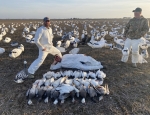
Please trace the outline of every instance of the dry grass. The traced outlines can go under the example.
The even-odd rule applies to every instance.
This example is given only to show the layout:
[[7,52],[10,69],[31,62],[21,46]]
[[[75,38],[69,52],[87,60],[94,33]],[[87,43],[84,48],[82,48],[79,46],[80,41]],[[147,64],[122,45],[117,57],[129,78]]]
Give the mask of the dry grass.
[[[104,72],[106,73],[107,77],[104,82],[109,84],[110,91],[110,95],[105,97],[101,102],[94,103],[88,98],[85,105],[80,103],[80,99],[76,99],[76,103],[74,104],[71,103],[71,99],[67,99],[64,105],[56,105],[58,106],[53,105],[51,100],[47,105],[43,102],[39,103],[35,100],[33,100],[35,106],[28,106],[25,94],[27,90],[36,79],[30,80],[26,80],[23,84],[16,84],[13,80],[17,72],[23,68],[23,61],[24,57],[28,62],[28,66],[36,59],[38,55],[38,51],[36,46],[26,43],[24,38],[21,37],[21,32],[22,34],[23,27],[19,27],[17,31],[12,35],[7,33],[7,36],[12,38],[12,40],[21,43],[25,46],[25,52],[23,58],[19,57],[15,59],[9,58],[8,53],[14,48],[8,44],[4,44],[1,40],[0,47],[6,48],[6,52],[2,55],[0,55],[0,114],[3,115],[62,115],[119,115],[149,115],[150,113],[150,67],[149,63],[144,65],[139,64],[137,69],[131,67],[131,62],[124,64],[119,64],[118,61],[121,57],[121,52],[118,50],[110,50],[106,48],[98,49],[92,49],[89,47],[81,47],[80,53],[84,53],[91,56],[97,60],[102,61],[107,68]],[[42,77],[43,74],[48,71],[53,58],[50,54],[43,64],[35,74],[36,78],[37,79]],[[25,21],[29,22],[34,20],[0,20],[0,23],[4,22],[5,24],[14,23],[20,23]],[[105,38],[110,42],[113,40],[108,36]],[[59,37],[55,37],[54,42],[59,39]],[[147,61],[150,62],[150,60],[148,57]],[[122,19],[117,21],[122,22]],[[100,20],[101,22],[104,20]],[[81,27],[81,25],[78,26]]]

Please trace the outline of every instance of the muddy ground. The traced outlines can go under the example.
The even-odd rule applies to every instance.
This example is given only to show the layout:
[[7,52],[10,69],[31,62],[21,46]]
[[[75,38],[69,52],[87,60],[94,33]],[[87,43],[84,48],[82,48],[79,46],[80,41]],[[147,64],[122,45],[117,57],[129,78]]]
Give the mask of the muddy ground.
[[[28,66],[37,58],[38,54],[38,50],[36,46],[37,45],[26,43],[25,39],[21,35],[23,30],[23,26],[17,28],[17,30],[12,36],[9,32],[6,36],[12,38],[12,41],[16,41],[20,44],[21,42],[25,47],[25,51],[23,55],[15,59],[8,57],[9,53],[14,47],[10,46],[10,43],[6,44],[1,41],[0,46],[6,49],[6,52],[0,56],[0,114],[3,115],[150,115],[150,63],[150,58],[146,59],[149,62],[146,64],[138,64],[138,68],[131,68],[131,57],[128,62],[124,64],[118,63],[121,58],[121,51],[117,50],[118,49],[111,50],[107,48],[93,49],[88,46],[80,47],[80,52],[78,53],[83,53],[93,57],[94,58],[99,61],[102,61],[107,68],[103,70],[107,76],[103,84],[108,83],[110,90],[110,95],[104,97],[102,101],[94,103],[88,98],[86,100],[86,104],[82,104],[78,98],[76,98],[76,104],[71,103],[71,99],[67,99],[63,105],[58,104],[54,106],[51,100],[48,104],[43,103],[45,102],[38,103],[36,99],[33,100],[34,106],[27,106],[27,100],[25,96],[27,89],[31,87],[32,83],[37,79],[42,78],[42,75],[48,71],[53,60],[53,56],[49,55],[48,56],[41,67],[38,70],[35,75],[35,79],[28,79],[21,84],[16,84],[13,80],[17,72],[23,69],[23,59],[27,60],[27,64]],[[3,23],[7,25],[13,22],[14,23],[29,22],[34,20],[0,20],[0,24]],[[109,43],[114,41],[110,36],[106,36],[106,39]],[[55,41],[60,39],[60,37],[56,36],[54,38],[54,45]],[[124,20],[116,20],[121,22]],[[105,20],[100,20],[98,21],[102,22]],[[81,27],[81,25],[78,26]]]

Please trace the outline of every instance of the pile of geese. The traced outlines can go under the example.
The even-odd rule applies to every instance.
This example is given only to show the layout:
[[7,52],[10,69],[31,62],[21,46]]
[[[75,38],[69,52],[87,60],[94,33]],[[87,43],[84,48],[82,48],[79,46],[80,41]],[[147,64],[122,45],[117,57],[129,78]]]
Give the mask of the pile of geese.
[[64,71],[64,72],[60,70],[61,71],[57,72],[50,71],[44,74],[42,79],[39,79],[35,81],[32,85],[32,87],[27,90],[26,96],[28,100],[28,105],[33,105],[33,103],[32,101],[36,98],[40,103],[42,100],[46,103],[48,103],[50,99],[51,100],[52,100],[55,105],[59,103],[60,100],[60,104],[63,104],[67,98],[71,97],[72,101],[72,103],[75,103],[77,98],[81,99],[81,103],[86,103],[86,99],[88,96],[89,94],[90,99],[95,103],[97,102],[95,98],[97,96],[99,97],[99,101],[102,100],[104,95],[109,95],[109,91],[108,84],[103,85],[104,77],[105,79],[106,75],[103,71],[98,70],[93,72],[91,71],[87,72],[78,70],[76,71],[68,70]]

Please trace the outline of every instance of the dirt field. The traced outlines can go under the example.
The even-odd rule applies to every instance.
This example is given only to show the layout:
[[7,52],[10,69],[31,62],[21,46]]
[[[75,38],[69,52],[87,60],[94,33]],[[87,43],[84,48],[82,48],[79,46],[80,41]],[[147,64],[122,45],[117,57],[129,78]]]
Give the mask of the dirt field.
[[[108,68],[103,70],[107,76],[103,84],[108,83],[110,90],[110,95],[104,97],[102,101],[94,103],[88,98],[86,104],[82,104],[78,98],[76,98],[76,103],[74,104],[71,103],[71,99],[67,99],[63,105],[53,105],[51,100],[48,104],[43,103],[45,102],[38,103],[36,99],[33,100],[34,106],[27,106],[27,100],[25,96],[27,89],[31,87],[32,83],[37,79],[42,78],[42,75],[48,71],[53,60],[53,56],[49,55],[48,56],[41,67],[38,70],[35,75],[35,79],[28,79],[21,84],[17,84],[13,81],[17,72],[23,69],[23,60],[26,59],[28,63],[27,64],[28,66],[37,58],[38,54],[38,49],[35,44],[26,43],[25,38],[22,38],[21,35],[23,30],[23,26],[17,28],[17,31],[13,35],[9,33],[5,36],[12,38],[12,41],[16,41],[20,44],[21,42],[25,47],[25,51],[23,55],[15,59],[9,58],[9,53],[14,47],[10,46],[10,43],[8,44],[0,42],[0,47],[6,48],[6,52],[0,56],[0,115],[150,115],[150,63],[150,58],[146,59],[149,62],[146,64],[138,64],[138,68],[131,68],[131,57],[127,64],[121,64],[117,61],[121,59],[121,51],[117,50],[118,49],[111,50],[107,48],[97,49],[93,49],[88,46],[84,47],[80,47],[80,52],[78,53],[83,53],[88,55],[104,63],[104,64]],[[30,22],[30,21],[34,22],[34,20],[0,20],[0,24],[3,23],[7,25],[13,22],[13,23]],[[113,41],[111,37],[107,36],[106,35],[106,39],[109,43]],[[56,36],[54,38],[54,45],[55,41],[61,38]],[[117,22],[124,22],[121,19]],[[100,20],[98,21],[102,22],[105,20]],[[81,25],[77,25],[80,27],[81,29]]]

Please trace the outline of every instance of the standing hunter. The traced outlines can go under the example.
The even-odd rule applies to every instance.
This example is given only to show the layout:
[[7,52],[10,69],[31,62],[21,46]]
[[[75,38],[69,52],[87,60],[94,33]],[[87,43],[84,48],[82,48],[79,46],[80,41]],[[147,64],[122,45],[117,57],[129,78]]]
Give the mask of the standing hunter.
[[[125,42],[124,48],[128,48],[128,49],[130,53],[131,47],[132,49],[132,65],[133,67],[137,67],[137,63],[139,62],[139,45],[143,43],[145,43],[145,38],[143,38],[149,30],[149,23],[147,19],[142,16],[142,9],[140,8],[135,8],[137,9],[133,10],[134,14],[134,18],[130,19],[125,28],[124,34],[124,38],[123,38]],[[129,54],[126,56],[122,56],[121,62],[127,62],[128,60]]]

